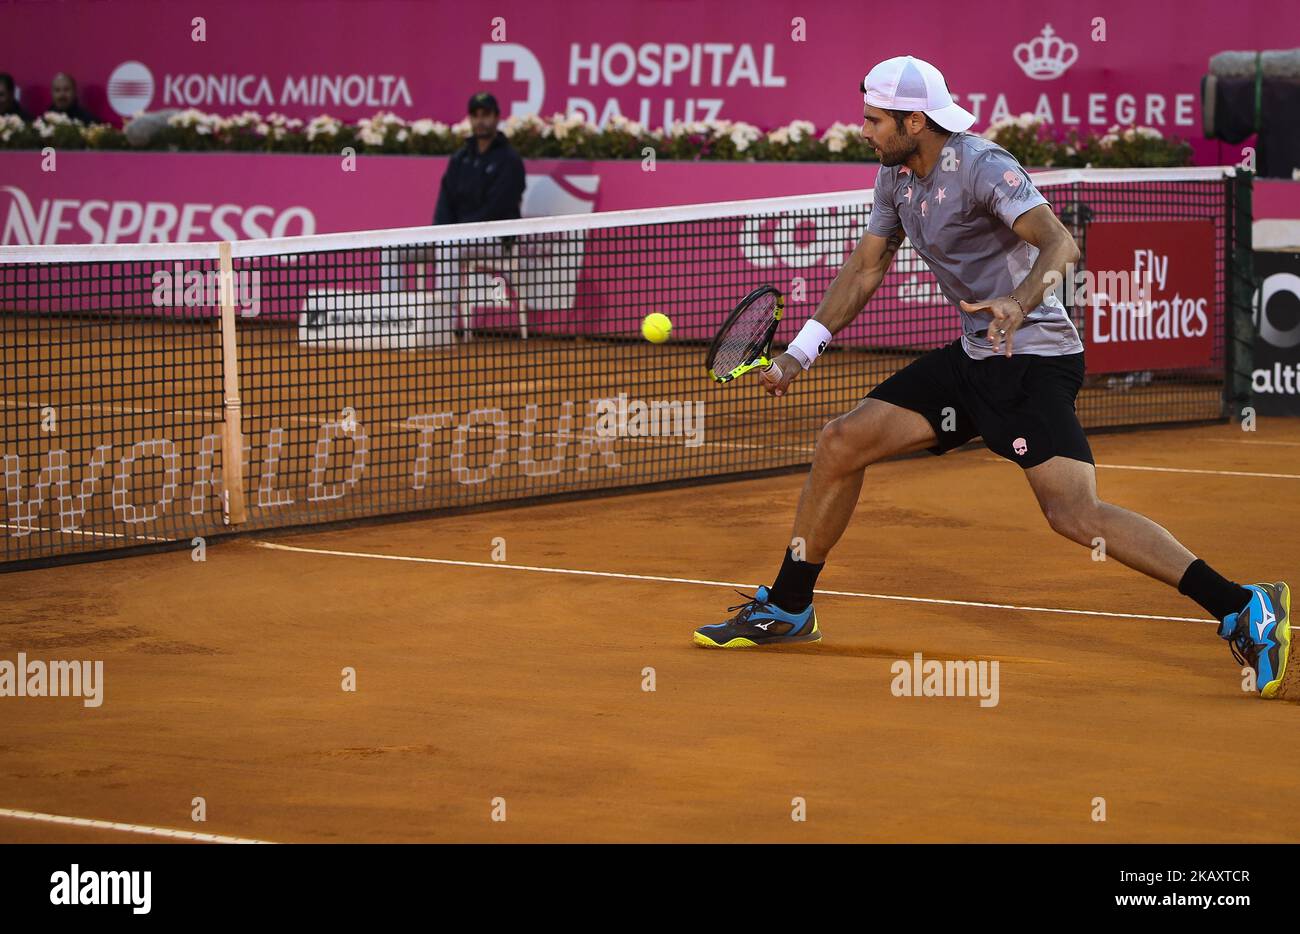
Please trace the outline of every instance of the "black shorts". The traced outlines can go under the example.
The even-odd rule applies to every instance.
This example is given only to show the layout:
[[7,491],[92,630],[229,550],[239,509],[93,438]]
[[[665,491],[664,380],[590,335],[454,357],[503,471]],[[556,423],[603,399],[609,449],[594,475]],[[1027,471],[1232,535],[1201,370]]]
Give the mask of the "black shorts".
[[920,413],[931,423],[939,443],[929,450],[939,455],[980,436],[989,450],[1027,469],[1059,455],[1094,464],[1092,453],[1075,411],[1074,401],[1084,379],[1084,353],[1056,356],[1014,355],[1009,359],[1000,355],[980,360],[970,359],[959,340],[926,354],[886,379],[867,396]]

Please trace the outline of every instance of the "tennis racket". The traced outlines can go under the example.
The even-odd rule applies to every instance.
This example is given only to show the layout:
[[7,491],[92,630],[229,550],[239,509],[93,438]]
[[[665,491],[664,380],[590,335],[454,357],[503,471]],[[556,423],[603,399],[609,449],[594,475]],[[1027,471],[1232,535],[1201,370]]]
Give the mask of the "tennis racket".
[[725,383],[755,369],[771,367],[771,344],[781,319],[784,307],[784,298],[776,288],[769,284],[755,289],[743,298],[717,333],[709,349],[706,362],[710,377],[718,383]]

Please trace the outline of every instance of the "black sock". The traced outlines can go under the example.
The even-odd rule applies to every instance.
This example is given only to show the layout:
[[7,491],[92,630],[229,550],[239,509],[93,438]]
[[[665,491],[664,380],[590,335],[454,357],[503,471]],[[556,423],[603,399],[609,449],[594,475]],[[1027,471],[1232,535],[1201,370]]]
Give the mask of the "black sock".
[[793,556],[792,551],[788,548],[776,580],[770,590],[769,601],[787,612],[796,613],[801,612],[813,601],[813,592],[817,578],[825,563],[812,563],[796,560]]
[[1198,558],[1186,570],[1178,586],[1179,592],[1191,598],[1208,612],[1221,621],[1227,616],[1243,609],[1251,597],[1251,593],[1243,587],[1224,578]]

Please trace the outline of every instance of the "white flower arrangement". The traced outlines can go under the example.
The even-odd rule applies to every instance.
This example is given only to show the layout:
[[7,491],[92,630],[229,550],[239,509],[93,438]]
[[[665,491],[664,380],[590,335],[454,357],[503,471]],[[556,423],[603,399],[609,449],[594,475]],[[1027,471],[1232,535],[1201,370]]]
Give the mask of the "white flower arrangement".
[[281,140],[291,133],[299,130],[303,124],[301,120],[296,118],[290,118],[278,113],[272,113],[266,116],[264,123],[269,129],[269,135],[276,140]]
[[674,121],[667,129],[667,137],[674,139],[691,136],[703,136],[711,139],[714,135],[714,125],[701,121],[688,122],[682,121]]
[[388,137],[389,131],[396,128],[395,139],[399,142],[405,142],[409,135],[406,122],[395,114],[388,112],[379,112],[374,117],[362,119],[357,125],[357,138],[366,145],[377,146],[382,146]]
[[762,138],[762,133],[758,127],[742,122],[737,122],[730,125],[727,133],[737,152],[744,152],[755,142]]
[[815,135],[816,130],[814,124],[808,121],[802,120],[795,120],[789,124],[788,128],[791,143],[798,145],[806,137]]
[[432,135],[444,135],[448,132],[448,128],[446,124],[426,118],[415,121],[410,126],[411,133],[417,137],[422,137]]
[[855,124],[836,122],[825,130],[820,139],[830,153],[840,153],[846,149],[851,139],[855,139],[860,135],[861,127]]
[[607,131],[622,133],[628,135],[638,137],[645,134],[645,129],[643,125],[637,121],[632,120],[620,114],[614,114],[610,119],[606,126]]
[[566,139],[571,135],[578,132],[591,132],[586,122],[584,114],[578,111],[566,117],[559,114],[553,116],[551,122],[552,132],[556,139],[562,140]]
[[194,108],[190,108],[170,115],[167,122],[169,126],[180,128],[188,128],[203,124],[207,124],[218,119]]
[[1023,129],[1031,129],[1041,126],[1043,122],[1030,112],[1025,112],[1016,117],[1008,116],[992,122],[982,135],[987,139],[993,140],[1002,130],[1010,128]]
[[521,131],[530,131],[538,133],[543,136],[552,136],[553,121],[561,116],[557,115],[549,120],[544,120],[537,115],[531,114],[524,117],[511,116],[501,123],[500,129],[509,139]]
[[210,124],[199,124],[195,127],[197,132],[203,134],[233,131],[241,131],[265,138],[272,134],[272,126],[259,113],[252,111],[246,111],[228,118],[214,118]]
[[1128,143],[1140,138],[1151,139],[1163,139],[1163,135],[1157,130],[1153,128],[1144,126],[1131,126],[1123,132],[1123,139]]
[[1122,127],[1114,124],[1098,141],[1100,147],[1104,149],[1111,149],[1118,141],[1131,142],[1141,139],[1164,140],[1164,135],[1158,130],[1152,127],[1133,125]]
[[168,125],[175,128],[192,131],[201,136],[212,136],[228,126],[230,122],[218,116],[205,113],[201,111],[191,108],[172,115],[168,118]]
[[806,139],[816,137],[816,128],[810,121],[796,120],[785,126],[779,127],[767,133],[767,139],[771,144],[779,146],[792,145],[798,145]]
[[[859,123],[832,123],[819,134],[811,121],[796,120],[767,132],[752,124],[728,119],[680,121],[656,130],[621,114],[612,115],[602,127],[588,121],[580,111],[568,114],[510,116],[500,122],[506,137],[514,137],[525,157],[553,157],[564,154],[595,155],[609,150],[629,152],[628,141],[672,142],[678,158],[751,159],[764,141],[777,150],[771,156],[780,159],[796,146],[801,158],[836,159],[865,157]],[[224,118],[191,108],[169,114],[168,125],[219,147],[246,148],[250,139],[274,141],[279,151],[306,151],[332,145],[341,134],[354,134],[361,146],[392,151],[445,153],[472,134],[468,117],[450,125],[427,118],[409,122],[394,113],[382,111],[354,123],[323,114],[305,122],[276,112],[263,116],[251,110]],[[1035,156],[1049,165],[1063,157],[1073,160],[1093,145],[1108,153],[1104,163],[1143,164],[1189,159],[1189,148],[1155,128],[1139,125],[1113,126],[1100,138],[1091,133],[1084,142],[1044,139],[1045,153],[1035,148]],[[0,117],[0,147],[31,147],[33,138],[46,141],[72,127],[90,149],[122,148],[125,142],[121,128],[107,124],[85,126],[61,114],[47,113],[29,126],[14,116]],[[1032,130],[1045,124],[1030,112],[994,121],[983,133],[993,139],[1004,129]],[[1132,154],[1119,143],[1154,142]],[[182,139],[178,148],[195,148],[193,139]],[[589,145],[603,140],[615,146]]]
[[5,115],[0,117],[0,142],[8,142],[15,134],[20,133],[24,130],[26,125],[23,120],[15,115]]
[[338,136],[344,125],[342,121],[327,115],[321,115],[311,120],[306,129],[307,140],[312,141],[321,136]]

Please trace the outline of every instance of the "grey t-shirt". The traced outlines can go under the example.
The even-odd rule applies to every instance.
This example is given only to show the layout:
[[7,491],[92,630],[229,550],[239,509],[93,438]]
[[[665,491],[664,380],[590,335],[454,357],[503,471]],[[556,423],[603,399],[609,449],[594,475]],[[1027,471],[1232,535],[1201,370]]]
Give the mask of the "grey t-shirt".
[[[869,220],[869,232],[888,237],[901,226],[912,246],[936,276],[942,291],[961,314],[963,349],[976,360],[996,353],[986,337],[990,313],[967,314],[956,304],[960,301],[976,302],[1007,295],[1026,278],[1039,251],[1014,233],[1011,226],[1021,214],[1046,202],[1015,158],[995,143],[966,133],[951,134],[938,161],[926,178],[916,178],[906,166],[882,167],[876,180],[874,202]],[[1013,353],[1050,356],[1079,353],[1083,348],[1077,331],[1057,296],[1049,294],[1014,334]]]

